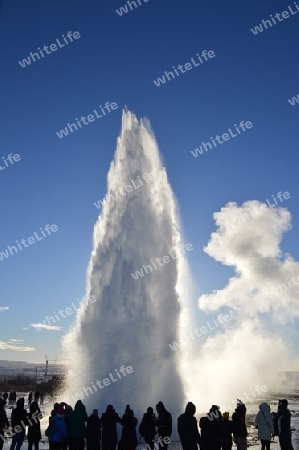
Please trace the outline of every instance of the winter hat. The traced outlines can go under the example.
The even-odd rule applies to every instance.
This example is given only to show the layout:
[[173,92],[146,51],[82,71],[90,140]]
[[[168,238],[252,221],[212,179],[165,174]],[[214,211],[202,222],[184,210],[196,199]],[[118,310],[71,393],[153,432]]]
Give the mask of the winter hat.
[[106,411],[113,411],[114,409],[113,405],[109,404],[111,405],[108,405]]
[[94,409],[92,413],[94,415],[98,416],[98,409]]
[[153,414],[153,408],[152,407],[148,407],[147,409],[147,413],[149,414]]
[[185,412],[191,414],[192,416],[194,415],[196,411],[196,407],[195,406],[192,402],[188,402],[187,406],[186,404]]

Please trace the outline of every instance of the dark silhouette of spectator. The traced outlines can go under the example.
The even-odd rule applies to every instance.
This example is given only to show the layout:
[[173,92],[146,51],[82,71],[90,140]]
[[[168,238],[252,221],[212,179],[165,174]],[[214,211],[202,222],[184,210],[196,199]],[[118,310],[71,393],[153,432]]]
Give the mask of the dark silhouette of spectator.
[[3,394],[3,398],[4,400],[6,405],[6,403],[8,398],[8,394],[5,390],[5,393]]
[[38,403],[40,398],[40,392],[38,391],[36,391],[34,395],[34,401]]
[[122,431],[122,435],[120,443],[120,450],[135,450],[137,446],[138,442],[137,438],[136,429],[138,422],[137,418],[135,418],[133,410],[127,405],[125,412],[121,420],[121,424],[123,427]]
[[33,395],[31,391],[28,396],[28,402],[29,408],[32,402]]
[[13,389],[12,394],[12,404],[15,404],[16,403],[17,395],[17,394]]
[[8,396],[9,400],[9,405],[12,405],[13,403],[13,393],[12,390],[9,394],[9,398]]
[[237,406],[234,413],[233,414],[232,418],[233,430],[233,434],[234,438],[237,448],[237,450],[246,450],[247,448],[247,436],[248,434],[246,424],[246,409],[245,404],[239,400],[238,401]]
[[292,445],[291,428],[291,414],[288,408],[288,401],[285,399],[279,401],[278,411],[277,416],[278,414],[278,421],[279,441],[281,450],[288,450],[293,449]]
[[4,400],[0,399],[0,450],[2,450],[4,442],[4,434],[5,428],[9,428],[9,422],[6,413],[5,408],[6,400],[2,399]]
[[11,419],[11,426],[13,430],[14,434],[12,438],[12,442],[9,450],[20,450],[21,447],[24,441],[26,431],[27,419],[27,412],[24,408],[25,403],[24,398],[20,398],[17,402],[16,407],[12,410]]
[[121,423],[121,419],[114,409],[112,405],[107,405],[106,412],[102,414],[101,420],[102,426],[102,450],[115,450],[117,443],[118,438],[117,435],[117,423]]
[[51,450],[62,450],[63,443],[68,437],[66,426],[64,418],[64,409],[59,406],[56,410],[52,410],[51,415],[49,422],[50,426],[53,425],[53,433],[49,439],[49,445]]
[[86,434],[87,450],[100,450],[101,430],[101,421],[98,414],[98,410],[94,409],[92,414],[89,417],[87,421],[86,432]]
[[68,437],[63,443],[63,449],[61,450],[67,450],[70,446],[70,437],[69,439],[70,433],[70,415],[73,410],[73,408],[69,405],[65,404],[65,408],[64,417],[66,425],[68,436]]
[[201,450],[221,450],[221,427],[222,415],[220,409],[217,405],[212,405],[209,412],[206,417],[202,417],[199,422],[201,430]]
[[44,403],[45,396],[45,392],[41,392],[40,395],[40,405],[43,405]]
[[177,424],[178,432],[183,450],[198,450],[198,446],[200,446],[201,440],[200,434],[198,429],[197,422],[196,418],[194,416],[196,409],[195,405],[191,402],[188,402],[185,409],[185,413],[181,414],[178,418]]
[[142,420],[139,427],[139,432],[140,434],[144,439],[147,445],[153,450],[154,448],[154,440],[156,433],[156,429],[157,419],[155,415],[152,407],[148,407],[146,413],[144,413]]
[[232,422],[229,418],[229,412],[224,412],[223,415],[223,419],[220,423],[221,437],[221,442],[222,450],[231,450],[232,448],[233,441],[232,440],[232,435],[233,429]]
[[70,450],[84,450],[86,431],[86,427],[85,423],[88,418],[85,407],[81,400],[78,400],[75,406],[73,411],[69,413],[69,417],[70,435],[69,433],[70,441]]
[[27,436],[28,440],[28,450],[32,450],[34,444],[34,446],[35,450],[39,450],[39,443],[41,439],[41,435],[40,420],[42,417],[39,407],[37,402],[33,402],[30,406],[30,412],[28,416],[28,432]]
[[168,446],[168,445],[171,441],[172,427],[172,418],[171,414],[167,411],[163,403],[163,402],[160,401],[156,406],[157,414],[158,412],[157,424],[157,428],[159,439],[159,449],[162,450],[167,450]]

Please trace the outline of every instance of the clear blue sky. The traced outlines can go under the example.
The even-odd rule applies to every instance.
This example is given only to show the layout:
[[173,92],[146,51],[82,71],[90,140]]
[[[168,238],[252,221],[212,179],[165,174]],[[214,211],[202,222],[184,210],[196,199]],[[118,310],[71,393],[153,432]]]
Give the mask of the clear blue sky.
[[[106,174],[113,156],[121,122],[121,109],[126,105],[138,115],[149,117],[157,138],[171,184],[178,200],[187,242],[191,242],[195,250],[187,255],[197,284],[195,302],[198,295],[222,287],[233,270],[221,266],[202,251],[215,227],[213,214],[229,201],[242,202],[253,199],[263,201],[280,191],[288,191],[292,196],[285,204],[293,216],[293,228],[284,238],[282,248],[298,259],[298,183],[299,105],[291,106],[287,100],[299,93],[298,39],[299,12],[256,35],[249,30],[276,13],[286,10],[293,2],[278,0],[267,2],[256,0],[239,1],[151,0],[120,17],[115,10],[125,4],[124,0],[88,0],[80,2],[6,0],[1,2],[0,17],[1,80],[1,143],[0,162],[11,153],[20,155],[21,160],[0,171],[1,201],[0,252],[49,224],[57,224],[57,232],[0,262],[1,282],[1,306],[10,308],[0,313],[1,332],[0,341],[23,340],[22,345],[36,348],[35,352],[24,353],[17,351],[0,350],[0,359],[43,361],[45,353],[51,359],[60,354],[59,341],[63,332],[37,331],[28,324],[39,322],[55,310],[67,307],[85,294],[86,270],[92,246],[92,231],[99,212],[92,203],[105,196]],[[118,103],[118,109],[62,139],[54,134],[78,117],[85,116],[108,101]],[[253,128],[196,158],[190,152],[212,136],[221,135],[242,120],[252,122]],[[216,57],[159,87],[152,82],[174,66],[186,63],[204,50],[214,50]],[[17,63],[45,45],[49,46],[69,31],[78,31],[82,37],[23,68]],[[66,328],[75,316],[71,316],[60,324]]]

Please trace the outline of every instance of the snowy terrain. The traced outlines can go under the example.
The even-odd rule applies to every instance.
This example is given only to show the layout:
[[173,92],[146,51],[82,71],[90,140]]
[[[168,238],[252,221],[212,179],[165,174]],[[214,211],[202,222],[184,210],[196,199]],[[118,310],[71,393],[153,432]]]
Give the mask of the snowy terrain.
[[[271,410],[275,411],[277,408],[278,398],[288,398],[289,402],[289,408],[292,414],[293,444],[294,450],[299,450],[299,407],[298,403],[299,399],[299,390],[296,394],[289,396],[281,394],[272,396],[272,400],[270,402],[271,406]],[[249,436],[248,443],[251,449],[254,450],[260,449],[260,445],[257,436],[257,430],[255,430],[253,423],[255,416],[258,410],[258,405],[252,403],[246,407],[248,412],[247,416]],[[44,434],[44,432],[48,425],[48,417],[53,405],[46,398],[44,405],[39,406],[45,418],[41,421],[42,435],[42,439],[40,443],[40,449],[44,450],[49,448],[48,441]],[[169,450],[179,450],[181,447],[179,442],[174,442],[169,446]],[[271,450],[280,450],[277,436],[271,446]],[[6,410],[8,418],[10,419],[12,406],[7,406]],[[9,450],[10,442],[11,442],[9,438],[4,445],[4,450]],[[141,442],[138,446],[137,450],[145,449],[145,445]],[[176,427],[176,418],[173,417],[173,423],[175,429]],[[27,449],[27,442],[24,442],[23,448]],[[29,397],[27,392],[24,396],[26,400]],[[204,414],[195,415],[198,419]],[[25,408],[28,409],[27,401],[25,402]],[[119,438],[120,436],[121,429],[119,429]],[[91,410],[86,412],[90,414]],[[121,414],[120,410],[119,414]]]

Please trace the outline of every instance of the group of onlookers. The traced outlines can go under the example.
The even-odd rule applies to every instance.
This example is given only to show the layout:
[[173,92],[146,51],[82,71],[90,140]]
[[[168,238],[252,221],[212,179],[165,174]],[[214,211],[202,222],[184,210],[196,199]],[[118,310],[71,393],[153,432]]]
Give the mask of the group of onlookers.
[[28,395],[28,405],[30,406],[32,402],[33,401],[39,403],[40,401],[40,405],[44,405],[45,393],[43,392],[36,391],[35,393],[31,392]]
[[8,400],[9,405],[12,405],[16,403],[17,395],[17,394],[13,389],[12,391],[8,393],[6,390],[1,396],[0,394],[0,398],[1,397],[7,402]]
[[[115,410],[112,405],[108,405],[105,412],[99,417],[98,410],[94,409],[91,415],[87,415],[86,409],[82,401],[78,400],[74,408],[64,402],[60,403],[55,403],[49,419],[49,425],[45,433],[48,438],[50,450],[84,450],[85,442],[88,450],[115,450],[118,444],[118,450],[135,450],[138,444],[137,431],[138,420],[128,404],[121,418]],[[199,420],[199,428],[195,416],[196,408],[192,401],[188,403],[183,414],[178,417],[177,428],[183,450],[218,450],[231,450],[234,441],[238,450],[247,450],[246,406],[239,400],[231,421],[228,412],[221,413],[220,409],[217,405],[213,405],[208,414]],[[270,450],[271,437],[279,436],[281,450],[292,450],[291,429],[291,414],[288,408],[288,403],[285,399],[279,401],[277,413],[270,413],[270,405],[262,401],[255,419],[255,424],[261,444],[261,450]],[[24,440],[27,426],[28,450],[38,450],[41,437],[40,421],[43,417],[36,400],[30,403],[29,414],[24,407],[24,398],[19,398],[11,416],[12,438],[10,450],[20,450]],[[162,450],[167,450],[168,445],[171,441],[172,429],[172,416],[166,409],[163,403],[159,402],[156,406],[157,417],[152,407],[148,407],[143,417],[138,429],[140,435],[145,441],[147,445],[147,450],[154,450],[155,446]],[[0,398],[0,450],[2,450],[4,440],[4,430],[9,428],[9,422],[6,415],[5,408],[6,401]],[[122,425],[122,435],[119,441],[117,433],[117,424]],[[158,443],[153,443],[156,438]]]

